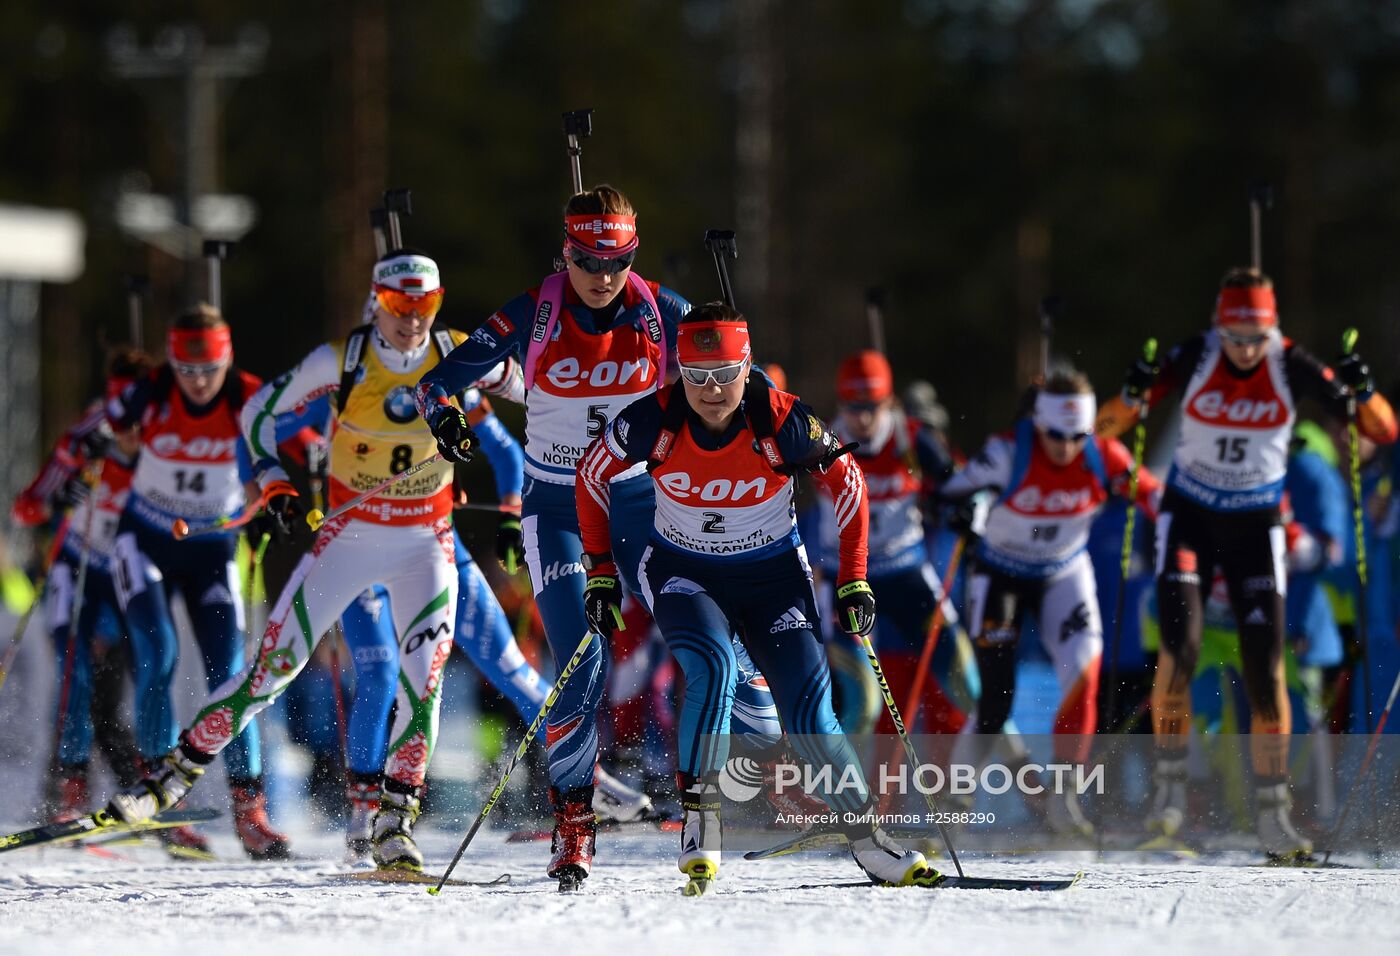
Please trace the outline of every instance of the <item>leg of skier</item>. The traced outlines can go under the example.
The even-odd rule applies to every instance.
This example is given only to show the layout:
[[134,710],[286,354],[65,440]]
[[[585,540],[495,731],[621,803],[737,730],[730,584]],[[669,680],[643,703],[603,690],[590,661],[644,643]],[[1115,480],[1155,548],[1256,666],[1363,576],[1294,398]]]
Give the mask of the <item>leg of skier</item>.
[[347,854],[352,863],[369,860],[373,847],[372,821],[379,808],[384,764],[388,747],[388,719],[396,694],[399,674],[398,647],[390,610],[388,592],[377,585],[354,599],[341,616],[342,631],[351,654],[355,673],[355,688],[348,715],[346,748],[347,794],[351,810],[346,836]]
[[1191,718],[1190,682],[1195,673],[1203,638],[1202,574],[1209,575],[1214,565],[1214,554],[1206,540],[1165,508],[1156,521],[1156,573],[1161,643],[1151,696],[1156,763],[1154,774],[1154,802],[1146,822],[1148,830],[1172,837],[1182,828],[1186,808],[1187,755]]
[[[1087,761],[1097,720],[1097,699],[1103,641],[1093,569],[1087,552],[1081,552],[1067,567],[1046,581],[1039,612],[1041,642],[1054,665],[1062,697],[1054,722],[1054,756],[1058,763],[1082,764]],[[1063,834],[1091,836],[1094,828],[1084,815],[1076,789],[1048,794],[1047,821],[1053,830]]]
[[1250,705],[1250,756],[1256,788],[1256,828],[1262,845],[1267,854],[1280,858],[1306,857],[1312,850],[1312,842],[1298,833],[1290,818],[1291,798],[1288,781],[1288,747],[1292,730],[1291,707],[1284,678],[1286,551],[1284,527],[1264,520],[1248,534],[1239,533],[1221,543],[1221,559],[1239,632],[1243,678]]
[[[244,620],[238,569],[232,553],[220,564],[218,552],[200,546],[212,554],[191,556],[187,575],[182,576],[180,586],[204,663],[207,683],[211,694],[244,671]],[[252,722],[223,751],[228,777],[236,832],[247,854],[255,860],[284,859],[289,855],[288,837],[272,828],[267,812],[266,797],[262,779],[260,736],[257,722]]]
[[420,799],[427,768],[436,741],[444,668],[452,647],[457,608],[457,571],[454,559],[454,537],[450,516],[426,531],[437,534],[438,551],[423,555],[414,563],[396,561],[383,583],[390,590],[395,632],[403,636],[399,644],[399,684],[379,810],[373,821],[374,859],[379,868],[421,870],[423,859],[411,833],[420,809]]
[[[57,737],[52,776],[46,800],[49,818],[54,822],[74,819],[86,812],[89,799],[88,770],[92,736],[90,705],[92,685],[91,636],[98,609],[88,600],[84,599],[76,628],[71,627],[76,572],[65,555],[54,563],[49,573],[46,607],[47,624],[56,650],[55,709],[62,700],[65,708],[61,714],[55,710],[55,728],[62,728]],[[71,666],[67,661],[71,631],[73,656]],[[84,588],[91,595],[92,588]]]
[[137,786],[114,797],[107,810],[121,820],[134,821],[147,819],[179,802],[209,764],[264,709],[269,706],[306,664],[319,638],[355,596],[375,582],[376,568],[392,558],[410,563],[421,561],[424,549],[417,528],[372,528],[346,518],[327,523],[321,530],[311,553],[304,556],[295,568],[270,615],[256,659],[245,674],[230,679],[199,712],[175,748],[166,754]]

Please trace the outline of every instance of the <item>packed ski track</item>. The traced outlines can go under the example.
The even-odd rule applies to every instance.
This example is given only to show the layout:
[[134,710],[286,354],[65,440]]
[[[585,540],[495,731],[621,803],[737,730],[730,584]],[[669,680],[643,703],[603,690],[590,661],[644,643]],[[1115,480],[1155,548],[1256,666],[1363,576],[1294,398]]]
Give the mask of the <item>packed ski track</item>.
[[[512,882],[499,887],[449,887],[436,899],[421,886],[338,882],[340,837],[331,833],[296,832],[298,860],[264,865],[242,860],[233,836],[213,827],[219,863],[171,861],[153,846],[119,847],[114,859],[71,847],[26,851],[0,856],[0,953],[100,954],[195,949],[202,956],[275,952],[300,956],[361,951],[382,943],[422,951],[534,953],[636,951],[640,945],[718,950],[730,945],[769,956],[899,951],[907,945],[930,951],[992,953],[1259,953],[1321,945],[1334,952],[1395,952],[1400,945],[1400,871],[1392,869],[1282,870],[1249,865],[1249,855],[1211,864],[1162,862],[1072,852],[1006,859],[968,857],[963,866],[972,876],[1067,877],[1084,869],[1082,883],[1067,892],[806,887],[860,879],[848,856],[819,852],[749,864],[732,855],[712,893],[698,900],[681,897],[672,833],[601,834],[595,873],[579,894],[561,895],[543,873],[547,843],[506,843],[502,832],[482,834],[452,876],[484,881],[509,872]],[[442,872],[458,835],[425,826],[422,841],[431,871]]]

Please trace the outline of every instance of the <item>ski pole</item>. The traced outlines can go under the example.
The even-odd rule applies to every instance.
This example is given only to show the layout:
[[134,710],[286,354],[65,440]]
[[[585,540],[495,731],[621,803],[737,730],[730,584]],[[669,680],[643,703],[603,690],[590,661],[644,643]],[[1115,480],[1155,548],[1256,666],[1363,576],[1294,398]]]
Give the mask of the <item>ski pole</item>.
[[521,505],[511,506],[500,504],[465,503],[454,503],[453,510],[459,510],[480,511],[505,514],[520,514]]
[[[905,713],[909,714],[912,722],[917,728],[920,715],[920,702],[927,675],[932,665],[932,657],[945,620],[945,602],[951,600],[951,591],[965,546],[965,538],[958,536],[940,587],[939,599],[930,623],[916,668],[914,679],[906,699]],[[893,746],[887,763],[892,763],[897,754]],[[887,802],[887,798],[881,801],[882,812]]]
[[[1130,566],[1137,508],[1136,501],[1140,472],[1143,465],[1145,446],[1146,422],[1150,409],[1146,395],[1140,403],[1139,414],[1134,433],[1133,466],[1129,479],[1127,499],[1128,505],[1120,554],[1120,579],[1115,601],[1114,627],[1110,653],[1109,686],[1105,708],[1111,725],[1116,710],[1119,654],[1125,609],[1127,579]],[[1155,361],[1157,342],[1155,338],[1149,338],[1144,344],[1142,356],[1150,364]]]
[[178,541],[231,531],[246,525],[260,512],[267,502],[267,496],[264,494],[255,501],[247,504],[239,516],[222,516],[209,525],[192,530],[186,520],[181,518],[175,519],[171,531],[173,537]]
[[959,877],[963,877],[964,873],[931,791],[918,786],[918,769],[920,764],[912,742],[906,729],[869,635],[865,634],[860,637],[888,710],[905,751],[911,769],[915,788],[922,791],[927,805]]
[[917,667],[915,679],[908,696],[905,711],[913,715],[912,718],[917,725],[919,702],[928,671],[931,667],[931,659],[946,619],[945,602],[951,601],[951,591],[965,547],[966,539],[958,535],[942,582],[940,599],[928,629]]
[[311,530],[317,531],[327,522],[347,513],[396,484],[419,473],[429,467],[443,460],[441,453],[436,454],[414,465],[377,486],[351,499],[327,514],[316,508],[311,509],[306,515],[306,521]]
[[20,617],[10,642],[0,663],[0,689],[2,689],[15,660],[21,642],[35,611],[45,600],[50,573],[64,542],[71,525],[71,515],[66,513],[55,533],[54,539],[46,555],[40,577],[35,588],[35,596],[30,605]]
[[[1369,653],[1369,620],[1367,598],[1369,576],[1364,527],[1363,504],[1360,470],[1358,412],[1355,394],[1349,391],[1347,402],[1348,458],[1353,508],[1353,525],[1356,555],[1356,570],[1358,582],[1358,593],[1356,605],[1356,620],[1358,641],[1361,649],[1363,690],[1367,734],[1372,731],[1372,694]],[[1359,335],[1355,328],[1349,328],[1343,333],[1342,342],[1343,355],[1352,355]]]
[[400,215],[412,215],[411,189],[406,188],[396,188],[385,191],[383,200],[387,223],[390,252],[403,249],[403,241]]
[[503,794],[511,773],[527,751],[570,677],[584,657],[594,636],[591,632],[587,632],[546,697],[537,715],[530,725],[496,785],[471,826],[436,886],[428,889],[430,895],[438,896],[461,857],[483,824],[490,811]]

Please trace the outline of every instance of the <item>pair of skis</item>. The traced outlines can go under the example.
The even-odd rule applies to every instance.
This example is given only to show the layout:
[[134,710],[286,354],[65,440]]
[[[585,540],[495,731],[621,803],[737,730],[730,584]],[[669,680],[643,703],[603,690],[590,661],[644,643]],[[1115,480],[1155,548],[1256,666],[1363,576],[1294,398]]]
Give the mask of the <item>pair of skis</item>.
[[208,809],[170,810],[158,818],[134,823],[127,823],[102,811],[97,812],[68,821],[46,824],[0,837],[0,853],[33,847],[99,839],[105,842],[108,838],[139,835],[168,828],[207,822],[219,817],[219,811]]
[[[931,882],[917,885],[935,889],[982,889],[1036,891],[1055,891],[1071,889],[1085,875],[1081,870],[1069,879],[1029,879],[943,875]],[[821,829],[802,833],[766,849],[746,852],[743,858],[750,861],[764,860],[813,849],[840,846],[847,843],[847,838],[841,831]],[[845,887],[867,887],[877,885],[868,881],[801,885],[796,889],[811,889]]]

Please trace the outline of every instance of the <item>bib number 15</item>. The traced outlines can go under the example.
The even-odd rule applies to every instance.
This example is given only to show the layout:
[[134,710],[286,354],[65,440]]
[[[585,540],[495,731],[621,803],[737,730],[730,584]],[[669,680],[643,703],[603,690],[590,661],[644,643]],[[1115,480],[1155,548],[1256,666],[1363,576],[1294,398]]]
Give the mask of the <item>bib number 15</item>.
[[1237,464],[1243,461],[1246,456],[1249,437],[1221,437],[1214,440],[1218,453],[1218,461],[1222,463]]

